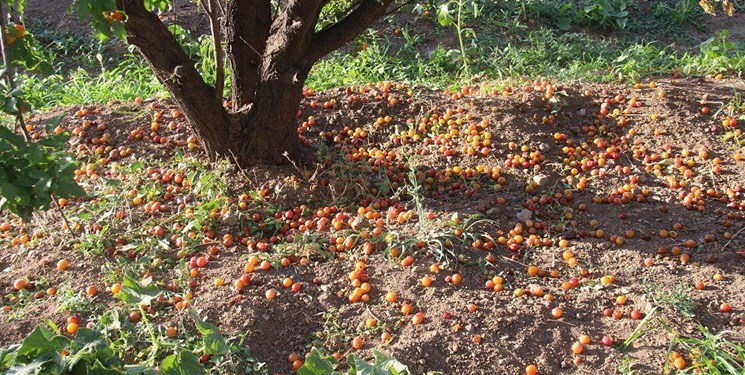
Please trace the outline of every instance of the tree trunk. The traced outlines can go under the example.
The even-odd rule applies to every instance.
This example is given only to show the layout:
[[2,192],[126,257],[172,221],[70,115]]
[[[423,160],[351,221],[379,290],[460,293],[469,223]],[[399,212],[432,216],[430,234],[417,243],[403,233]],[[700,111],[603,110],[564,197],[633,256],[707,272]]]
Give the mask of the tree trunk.
[[232,80],[231,91],[231,98],[233,102],[233,109],[238,110],[253,102],[262,59],[270,29],[272,19],[271,4],[270,0],[230,0],[227,5],[224,29],[226,37],[227,56]]
[[238,121],[238,126],[233,129],[230,138],[231,149],[241,163],[259,158],[275,163],[287,163],[288,159],[294,162],[300,162],[302,158],[302,146],[297,129],[297,112],[303,96],[303,88],[305,77],[301,72],[289,71],[281,74],[270,74],[264,73],[257,84],[255,98],[248,111],[242,114]]
[[188,56],[158,17],[146,8],[144,0],[116,0],[117,7],[126,13],[125,27],[128,42],[136,46],[149,63],[158,80],[165,86],[202,140],[205,148],[210,155],[235,156],[239,164],[259,159],[281,164],[302,161],[303,146],[297,131],[297,112],[303,93],[303,86],[313,64],[327,54],[348,42],[383,15],[392,0],[357,0],[342,20],[320,31],[315,30],[321,12],[329,0],[289,0],[273,18],[270,0],[227,0],[224,29],[226,37],[227,52],[232,78],[231,96],[234,102],[234,113],[229,113],[223,106],[219,92],[205,83]]

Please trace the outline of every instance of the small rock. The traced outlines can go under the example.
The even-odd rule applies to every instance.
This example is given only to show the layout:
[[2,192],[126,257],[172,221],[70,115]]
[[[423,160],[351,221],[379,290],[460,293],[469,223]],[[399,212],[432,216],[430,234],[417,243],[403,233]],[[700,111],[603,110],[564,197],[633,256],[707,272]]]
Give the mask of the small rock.
[[541,174],[533,177],[533,181],[538,185],[540,186],[544,186],[548,181],[548,176]]
[[562,238],[570,240],[571,239],[575,239],[577,236],[577,232],[573,230],[570,230],[562,234]]
[[518,220],[522,221],[520,222],[525,222],[531,219],[532,217],[532,213],[530,210],[526,209],[523,209],[519,211],[516,216]]

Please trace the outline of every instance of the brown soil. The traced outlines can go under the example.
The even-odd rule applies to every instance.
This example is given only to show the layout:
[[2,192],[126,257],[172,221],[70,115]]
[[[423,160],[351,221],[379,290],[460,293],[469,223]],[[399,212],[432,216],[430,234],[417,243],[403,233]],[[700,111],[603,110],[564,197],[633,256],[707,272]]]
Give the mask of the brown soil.
[[[624,358],[630,357],[641,374],[662,373],[671,339],[669,328],[683,335],[697,336],[698,322],[713,332],[730,331],[730,340],[745,341],[745,258],[737,252],[745,248],[745,220],[742,184],[745,179],[745,161],[734,161],[732,154],[745,151],[732,140],[724,140],[723,116],[701,115],[699,100],[707,93],[712,114],[745,86],[738,80],[659,79],[657,89],[607,85],[568,86],[553,124],[541,124],[541,118],[550,114],[543,94],[517,88],[509,97],[476,92],[454,101],[452,94],[417,88],[393,89],[387,94],[372,86],[360,95],[340,89],[317,94],[304,101],[302,119],[314,116],[316,125],[303,133],[322,156],[332,157],[313,173],[301,174],[292,167],[256,165],[233,171],[230,191],[235,197],[252,189],[269,188],[268,201],[282,212],[306,203],[313,210],[333,204],[354,218],[361,198],[393,196],[386,186],[404,185],[408,171],[406,155],[415,155],[419,171],[500,166],[506,181],[503,191],[495,191],[489,178],[462,176],[435,186],[422,196],[424,211],[434,213],[435,221],[419,218],[390,229],[413,235],[444,229],[436,223],[457,214],[463,218],[479,212],[494,221],[480,230],[494,238],[507,235],[519,220],[515,216],[532,196],[555,195],[570,187],[563,143],[555,141],[554,134],[562,133],[579,145],[597,138],[588,129],[606,98],[637,95],[644,105],[633,110],[625,127],[616,127],[617,115],[604,119],[607,143],[625,135],[620,158],[610,162],[606,178],[591,178],[591,168],[578,175],[590,177],[587,188],[561,204],[537,205],[532,220],[548,223],[551,233],[537,232],[554,240],[549,247],[520,247],[514,252],[498,244],[493,263],[484,260],[485,250],[465,249],[463,259],[433,275],[428,268],[436,259],[424,249],[416,254],[413,266],[405,267],[387,257],[383,238],[375,240],[376,252],[366,257],[358,246],[327,259],[312,254],[308,263],[251,273],[251,286],[239,295],[230,286],[214,287],[211,281],[220,276],[228,283],[242,275],[248,254],[245,245],[223,249],[201,272],[193,291],[195,307],[226,334],[248,333],[247,347],[275,373],[290,373],[289,353],[306,353],[311,345],[323,345],[332,352],[351,353],[349,339],[360,334],[367,341],[360,355],[369,359],[374,349],[395,355],[417,372],[438,371],[448,374],[518,374],[528,363],[537,363],[540,373],[615,374]],[[60,309],[59,297],[24,300],[23,304],[11,304],[13,279],[27,277],[41,289],[51,286],[81,294],[86,285],[110,286],[112,266],[127,257],[84,256],[65,245],[69,240],[54,212],[48,212],[28,226],[40,239],[31,246],[10,246],[20,233],[15,221],[11,230],[0,234],[0,243],[6,250],[0,253],[0,299],[10,310],[0,317],[0,345],[14,344],[46,318],[60,325],[73,312],[93,321],[100,312],[120,305],[103,291],[82,311]],[[401,140],[401,133],[434,111],[444,114],[449,109],[467,125],[486,119],[493,145],[488,156],[444,156],[440,148],[427,141]],[[125,165],[140,159],[148,167],[170,162],[175,143],[190,135],[181,119],[164,146],[147,140],[125,141],[133,128],[148,124],[153,111],[146,106],[115,105],[98,109],[85,119],[108,125],[112,145],[132,147],[136,156],[118,161]],[[662,154],[669,144],[672,156],[692,149],[695,174],[688,179],[664,167],[661,179],[644,171],[646,164],[623,147],[647,148],[647,155]],[[630,174],[640,178],[633,191],[648,190],[645,201],[622,204],[595,204],[594,197],[608,197],[629,182],[629,177],[615,172],[613,163],[631,168]],[[543,152],[542,170],[504,167],[511,141]],[[349,274],[358,259],[365,259],[371,290],[369,303],[349,303]],[[649,331],[624,352],[599,344],[605,334],[619,343],[628,338],[641,322],[628,318],[632,309],[660,314],[645,328]],[[716,189],[715,197],[702,197],[703,210],[684,204],[679,195],[690,188],[670,188],[665,179],[669,175],[703,189]],[[375,159],[352,162],[349,155],[360,148],[392,151],[386,174],[364,171]],[[695,316],[688,319],[660,300],[662,293],[682,286],[693,303]],[[399,311],[404,300],[426,316],[425,324],[415,325]],[[576,366],[570,347],[583,333],[593,338]],[[555,299],[512,295],[517,288],[529,289],[539,285]],[[504,292],[485,290],[484,283],[497,273],[506,279]],[[558,278],[526,276],[527,265],[560,272]],[[110,238],[130,238],[137,221],[108,231]],[[179,315],[166,306],[152,321],[163,325]],[[587,237],[593,218],[606,234],[604,240]],[[282,288],[281,281],[288,276],[304,288],[296,294]],[[164,283],[178,278],[179,267],[153,275]],[[83,121],[72,116],[76,109],[62,109],[69,130]],[[669,253],[676,245],[692,257],[688,265]],[[546,178],[533,194],[526,193],[526,187],[538,174]],[[57,271],[54,263],[63,257],[74,261],[71,270]],[[458,135],[447,147],[458,152],[469,144]],[[561,257],[569,249],[581,265],[570,268]],[[228,222],[215,228],[217,235],[240,232]],[[628,229],[636,232],[621,245],[609,242],[611,236],[623,237]],[[677,238],[660,238],[660,230],[670,230],[678,222]],[[92,129],[85,138],[72,140],[74,147],[101,135]],[[461,285],[448,284],[444,278],[457,272],[463,276]],[[602,315],[605,307],[623,311],[619,320]],[[365,318],[376,317],[381,328],[364,330]],[[579,287],[566,291],[561,283],[578,276]],[[348,229],[321,233],[322,239],[355,232]],[[269,287],[281,291],[275,302],[263,297]],[[711,158],[721,158],[721,173],[711,173]],[[603,275],[614,275],[617,283],[603,286],[598,282]],[[380,343],[379,336],[383,330],[393,333],[392,343]],[[35,114],[30,123],[39,124],[55,113]],[[357,126],[368,133],[364,138],[347,137]],[[705,145],[711,154],[705,161],[694,155]],[[170,103],[160,104],[158,109],[169,122]],[[427,274],[435,281],[426,289],[418,281]],[[276,262],[282,255],[273,248],[265,255]],[[398,295],[396,304],[384,301],[389,290]],[[629,298],[625,306],[613,305],[619,294]],[[565,314],[558,320],[550,312],[559,305]],[[697,280],[706,282],[705,290],[690,289]],[[718,306],[727,301],[733,312],[721,313]],[[376,125],[379,117],[392,116],[390,124]],[[558,239],[569,239],[569,248],[558,248]],[[404,193],[401,208],[414,207]],[[652,267],[642,265],[646,257],[657,258]],[[396,96],[401,101],[395,106],[383,98]],[[697,241],[693,249],[682,246],[687,239]],[[322,109],[323,102],[336,101],[333,109]],[[129,207],[135,218],[145,212]],[[475,312],[467,312],[469,302],[478,306]],[[657,256],[659,247],[667,248],[667,254]],[[474,335],[482,336],[480,345],[473,342]],[[735,236],[726,241],[725,231]],[[585,150],[602,151],[590,145]],[[662,88],[666,98],[657,97]]]

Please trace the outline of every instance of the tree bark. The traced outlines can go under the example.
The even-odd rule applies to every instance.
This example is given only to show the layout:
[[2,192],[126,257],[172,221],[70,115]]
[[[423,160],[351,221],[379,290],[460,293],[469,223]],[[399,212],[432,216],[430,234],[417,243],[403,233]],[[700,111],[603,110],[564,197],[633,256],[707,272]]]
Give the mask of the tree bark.
[[231,76],[231,96],[234,111],[253,102],[260,73],[259,71],[266,46],[272,19],[271,4],[270,0],[230,0],[227,5],[224,28],[226,39],[226,48]]
[[304,79],[296,79],[295,74],[286,73],[271,77],[264,77],[258,82],[254,101],[247,112],[239,118],[239,125],[231,135],[231,146],[240,163],[244,163],[250,160],[261,159],[280,164],[284,164],[291,160],[295,162],[301,161],[302,146],[297,129],[297,110],[302,99]]

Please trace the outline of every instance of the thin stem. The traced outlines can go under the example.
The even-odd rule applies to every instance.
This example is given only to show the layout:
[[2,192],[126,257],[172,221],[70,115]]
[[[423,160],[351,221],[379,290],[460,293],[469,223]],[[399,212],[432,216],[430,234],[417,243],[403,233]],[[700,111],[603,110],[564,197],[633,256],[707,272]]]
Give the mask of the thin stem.
[[75,235],[64,212],[58,202],[55,198],[54,195],[50,194],[51,199],[56,208],[63,220],[64,224],[72,238],[73,239],[75,239]]
[[467,75],[470,75],[470,70],[466,54],[463,37],[462,20],[462,12],[463,8],[464,0],[458,0],[458,14],[457,19],[456,26],[460,48],[464,65],[464,68]]
[[141,318],[145,325],[149,333],[153,345],[151,353],[151,356],[149,360],[151,363],[155,363],[155,359],[157,355],[158,351],[160,347],[160,341],[155,334],[154,330],[146,315],[145,309],[140,305],[139,307]]
[[[3,2],[0,2],[0,53],[2,53],[4,68],[5,66],[5,77],[11,91],[15,90],[16,86],[14,80],[14,69],[10,63],[10,59],[8,53],[8,49],[6,45],[7,38],[6,31],[6,20],[8,16],[3,7]],[[18,112],[16,116],[17,123],[20,127],[26,142],[30,142],[31,137],[26,128],[25,122],[20,108],[18,108]]]

